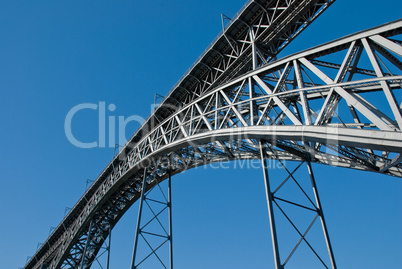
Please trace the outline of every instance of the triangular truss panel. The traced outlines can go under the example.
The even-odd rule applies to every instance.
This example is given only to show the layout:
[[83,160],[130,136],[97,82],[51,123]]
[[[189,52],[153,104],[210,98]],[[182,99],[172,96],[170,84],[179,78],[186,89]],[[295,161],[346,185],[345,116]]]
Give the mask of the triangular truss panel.
[[[266,151],[266,158],[297,161],[309,160],[313,162],[386,174],[402,178],[402,93],[402,49],[400,35],[402,31],[402,20],[393,22],[351,35],[299,53],[275,60],[278,53],[333,2],[321,0],[283,0],[265,1],[259,0],[248,2],[176,85],[164,100],[104,170],[24,268],[87,268],[94,261],[110,231],[131,205],[156,184],[168,178],[168,165],[171,175],[205,164],[238,159],[261,159],[259,141],[272,145],[272,151]],[[145,170],[155,180],[142,184]]]

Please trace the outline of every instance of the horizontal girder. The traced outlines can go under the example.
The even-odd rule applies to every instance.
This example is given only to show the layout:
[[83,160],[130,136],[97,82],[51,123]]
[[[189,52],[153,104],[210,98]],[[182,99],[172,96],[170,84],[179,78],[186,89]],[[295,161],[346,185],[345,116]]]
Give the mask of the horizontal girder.
[[402,125],[401,106],[402,101],[401,42],[393,40],[402,32],[402,19],[388,24],[354,34],[264,65],[208,90],[178,107],[161,120],[150,119],[141,129],[141,136],[127,144],[79,201],[31,261],[25,268],[39,268],[37,264],[48,263],[51,268],[72,267],[82,259],[82,238],[91,238],[91,251],[88,260],[93,259],[107,234],[131,205],[138,199],[141,192],[141,179],[144,175],[144,167],[147,167],[147,191],[156,183],[155,179],[164,180],[167,176],[167,169],[172,168],[174,174],[205,164],[230,160],[259,158],[258,139],[265,139],[270,145],[267,156],[274,159],[297,160],[308,158],[314,162],[387,174],[402,178]]
[[269,62],[275,59],[277,54],[282,50],[335,1],[333,0],[276,0],[272,1],[260,0],[248,1],[245,5],[222,31],[175,85],[162,102],[130,139],[130,143],[136,143],[141,140],[143,134],[167,118],[178,107],[183,107],[215,87],[224,83],[235,77],[245,73],[253,68],[252,53],[252,43],[256,44],[259,57],[256,61],[258,65]]

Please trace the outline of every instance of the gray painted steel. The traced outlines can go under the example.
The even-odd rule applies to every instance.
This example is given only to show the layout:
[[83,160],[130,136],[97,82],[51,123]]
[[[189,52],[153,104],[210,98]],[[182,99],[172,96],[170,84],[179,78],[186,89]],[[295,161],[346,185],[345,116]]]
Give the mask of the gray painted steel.
[[[237,16],[172,90],[159,107],[147,120],[101,174],[24,268],[40,268],[44,265],[49,268],[77,268],[85,260],[86,265],[90,265],[111,229],[128,209],[141,196],[143,171],[161,181],[167,178],[169,168],[173,175],[194,167],[214,162],[242,159],[260,159],[258,140],[262,139],[272,145],[274,152],[266,152],[267,157],[288,160],[303,160],[308,157],[313,162],[369,171],[402,177],[401,87],[402,83],[401,41],[394,38],[402,32],[402,20],[357,33],[275,61],[273,57],[316,17],[334,1],[249,1]],[[152,181],[147,183],[146,192],[156,184]]]

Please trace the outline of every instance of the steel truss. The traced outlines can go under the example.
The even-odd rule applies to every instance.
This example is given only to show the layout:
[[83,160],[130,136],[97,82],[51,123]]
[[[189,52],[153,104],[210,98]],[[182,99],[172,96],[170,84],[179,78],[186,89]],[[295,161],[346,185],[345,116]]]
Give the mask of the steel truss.
[[[271,187],[266,160],[268,158],[267,151],[275,155],[272,145],[260,140],[260,152],[264,177],[265,182],[268,210],[270,220],[271,236],[273,245],[275,265],[275,269],[284,269],[300,245],[304,242],[314,254],[317,259],[325,268],[337,268],[323,212],[310,160],[310,156],[306,155],[304,160],[291,170],[289,170],[285,163],[277,155],[276,158],[280,163],[283,169],[287,172],[286,176],[272,192]],[[274,204],[299,235],[299,239],[295,244],[285,258],[283,262],[281,262],[276,224],[274,210]],[[318,217],[320,219],[325,240],[329,255],[330,266],[324,260],[317,251],[315,247],[307,239],[308,232],[311,230]],[[302,230],[289,215],[281,204],[282,203],[315,213],[310,216],[310,220],[308,215],[304,216],[305,219],[309,219],[308,225]],[[307,166],[315,201],[307,194],[307,192],[296,178],[295,172],[301,167],[304,162]],[[287,199],[281,198],[278,194],[289,181],[293,182],[297,187],[302,196],[307,203],[304,204],[291,197]]]
[[[105,169],[25,267],[38,268],[46,263],[51,268],[76,268],[77,261],[85,261],[87,265],[94,259],[108,233],[132,204],[140,198],[142,191],[143,171],[145,166],[158,183],[170,176],[162,169],[167,161],[176,167],[171,175],[205,164],[238,159],[260,159],[259,140],[264,140],[272,145],[271,151],[265,153],[267,158],[302,161],[311,155],[311,162],[375,172],[402,178],[402,118],[401,114],[402,52],[401,41],[398,36],[402,31],[402,19],[388,24],[354,34],[272,62],[259,60],[267,56],[260,57],[261,42],[252,36],[265,27],[250,27],[247,36],[251,35],[245,44],[250,47],[243,52],[249,67],[240,70],[226,69],[237,74],[236,78],[224,80],[225,74],[220,81],[215,75],[216,83],[186,92],[183,82],[177,87],[184,91],[174,90]],[[299,9],[301,15],[309,17],[305,21],[315,18],[326,3],[321,2],[320,8],[311,10]],[[302,5],[305,1],[269,1],[269,3],[285,3],[294,8],[296,3]],[[247,4],[241,15],[249,14],[258,1]],[[286,25],[287,29],[300,29],[296,19]],[[88,241],[89,251],[84,251],[83,243]],[[267,28],[276,27],[275,21],[271,21]],[[188,75],[203,81],[191,71]],[[254,18],[269,17],[267,11],[262,17],[258,14]],[[233,22],[225,33],[238,24]],[[153,183],[145,187],[145,193],[152,187]],[[169,101],[174,97],[178,102]],[[259,10],[266,9],[265,4]]]
[[[139,209],[132,261],[131,269],[135,269],[145,262],[153,257],[156,262],[151,267],[166,268],[173,269],[173,253],[172,224],[171,184],[170,170],[168,171],[167,190],[167,195],[163,190],[161,184],[154,178],[152,173],[147,174],[147,169],[144,169],[142,188]],[[161,248],[167,243],[169,243],[169,251],[168,262],[163,256],[159,255]],[[140,238],[146,244],[145,248],[151,252],[146,252],[139,258],[138,250]],[[151,214],[148,218],[144,217],[143,211],[148,208],[148,209]],[[145,193],[146,185],[155,184],[156,181],[156,185],[147,192]],[[164,213],[168,221],[168,227],[165,227],[162,217]],[[155,192],[159,193],[153,198],[152,196]]]

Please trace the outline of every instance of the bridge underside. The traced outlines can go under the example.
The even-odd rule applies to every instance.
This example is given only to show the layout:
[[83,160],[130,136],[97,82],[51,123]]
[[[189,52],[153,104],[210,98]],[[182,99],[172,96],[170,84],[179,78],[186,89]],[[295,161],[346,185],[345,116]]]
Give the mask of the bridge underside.
[[[355,156],[364,153],[366,148],[381,151],[395,150],[402,153],[402,136],[396,136],[394,132],[382,132],[374,130],[367,130],[363,131],[340,128],[317,126],[255,126],[246,128],[240,128],[206,132],[191,137],[191,139],[185,138],[179,140],[167,147],[162,147],[138,163],[123,175],[111,187],[109,194],[103,203],[98,204],[90,218],[94,225],[90,229],[90,223],[81,226],[82,233],[92,231],[74,245],[78,245],[83,249],[90,235],[92,247],[92,251],[87,254],[89,258],[86,264],[91,264],[96,256],[109,232],[124,214],[141,196],[142,184],[142,178],[146,178],[146,192],[153,188],[156,184],[168,179],[170,170],[171,176],[199,166],[220,162],[253,159],[260,159],[259,141],[263,139],[267,158],[285,161],[303,161],[308,160],[317,163],[380,173],[398,177],[402,177],[402,164],[398,164],[386,169],[385,159],[377,159],[373,162],[367,162]],[[76,255],[77,262],[82,259],[82,255]],[[349,154],[352,147],[355,151],[355,155]],[[356,146],[360,147],[360,152],[357,152]],[[311,145],[316,145],[317,150]]]
[[[52,268],[75,268],[80,264],[91,264],[109,232],[133,203],[138,200],[142,191],[142,178],[146,178],[146,191],[168,177],[168,170],[173,175],[198,166],[225,161],[261,158],[259,143],[264,140],[267,157],[272,159],[302,161],[307,159],[312,162],[380,173],[402,178],[402,74],[402,42],[398,38],[402,31],[402,20],[394,22],[355,34],[270,63],[262,61],[259,51],[265,49],[250,37],[250,61],[254,60],[253,69],[234,78],[211,87],[179,104],[165,103],[158,109],[166,112],[161,119],[155,113],[139,130],[88,190],[25,268],[39,268],[43,263]],[[255,31],[251,28],[249,34]]]

